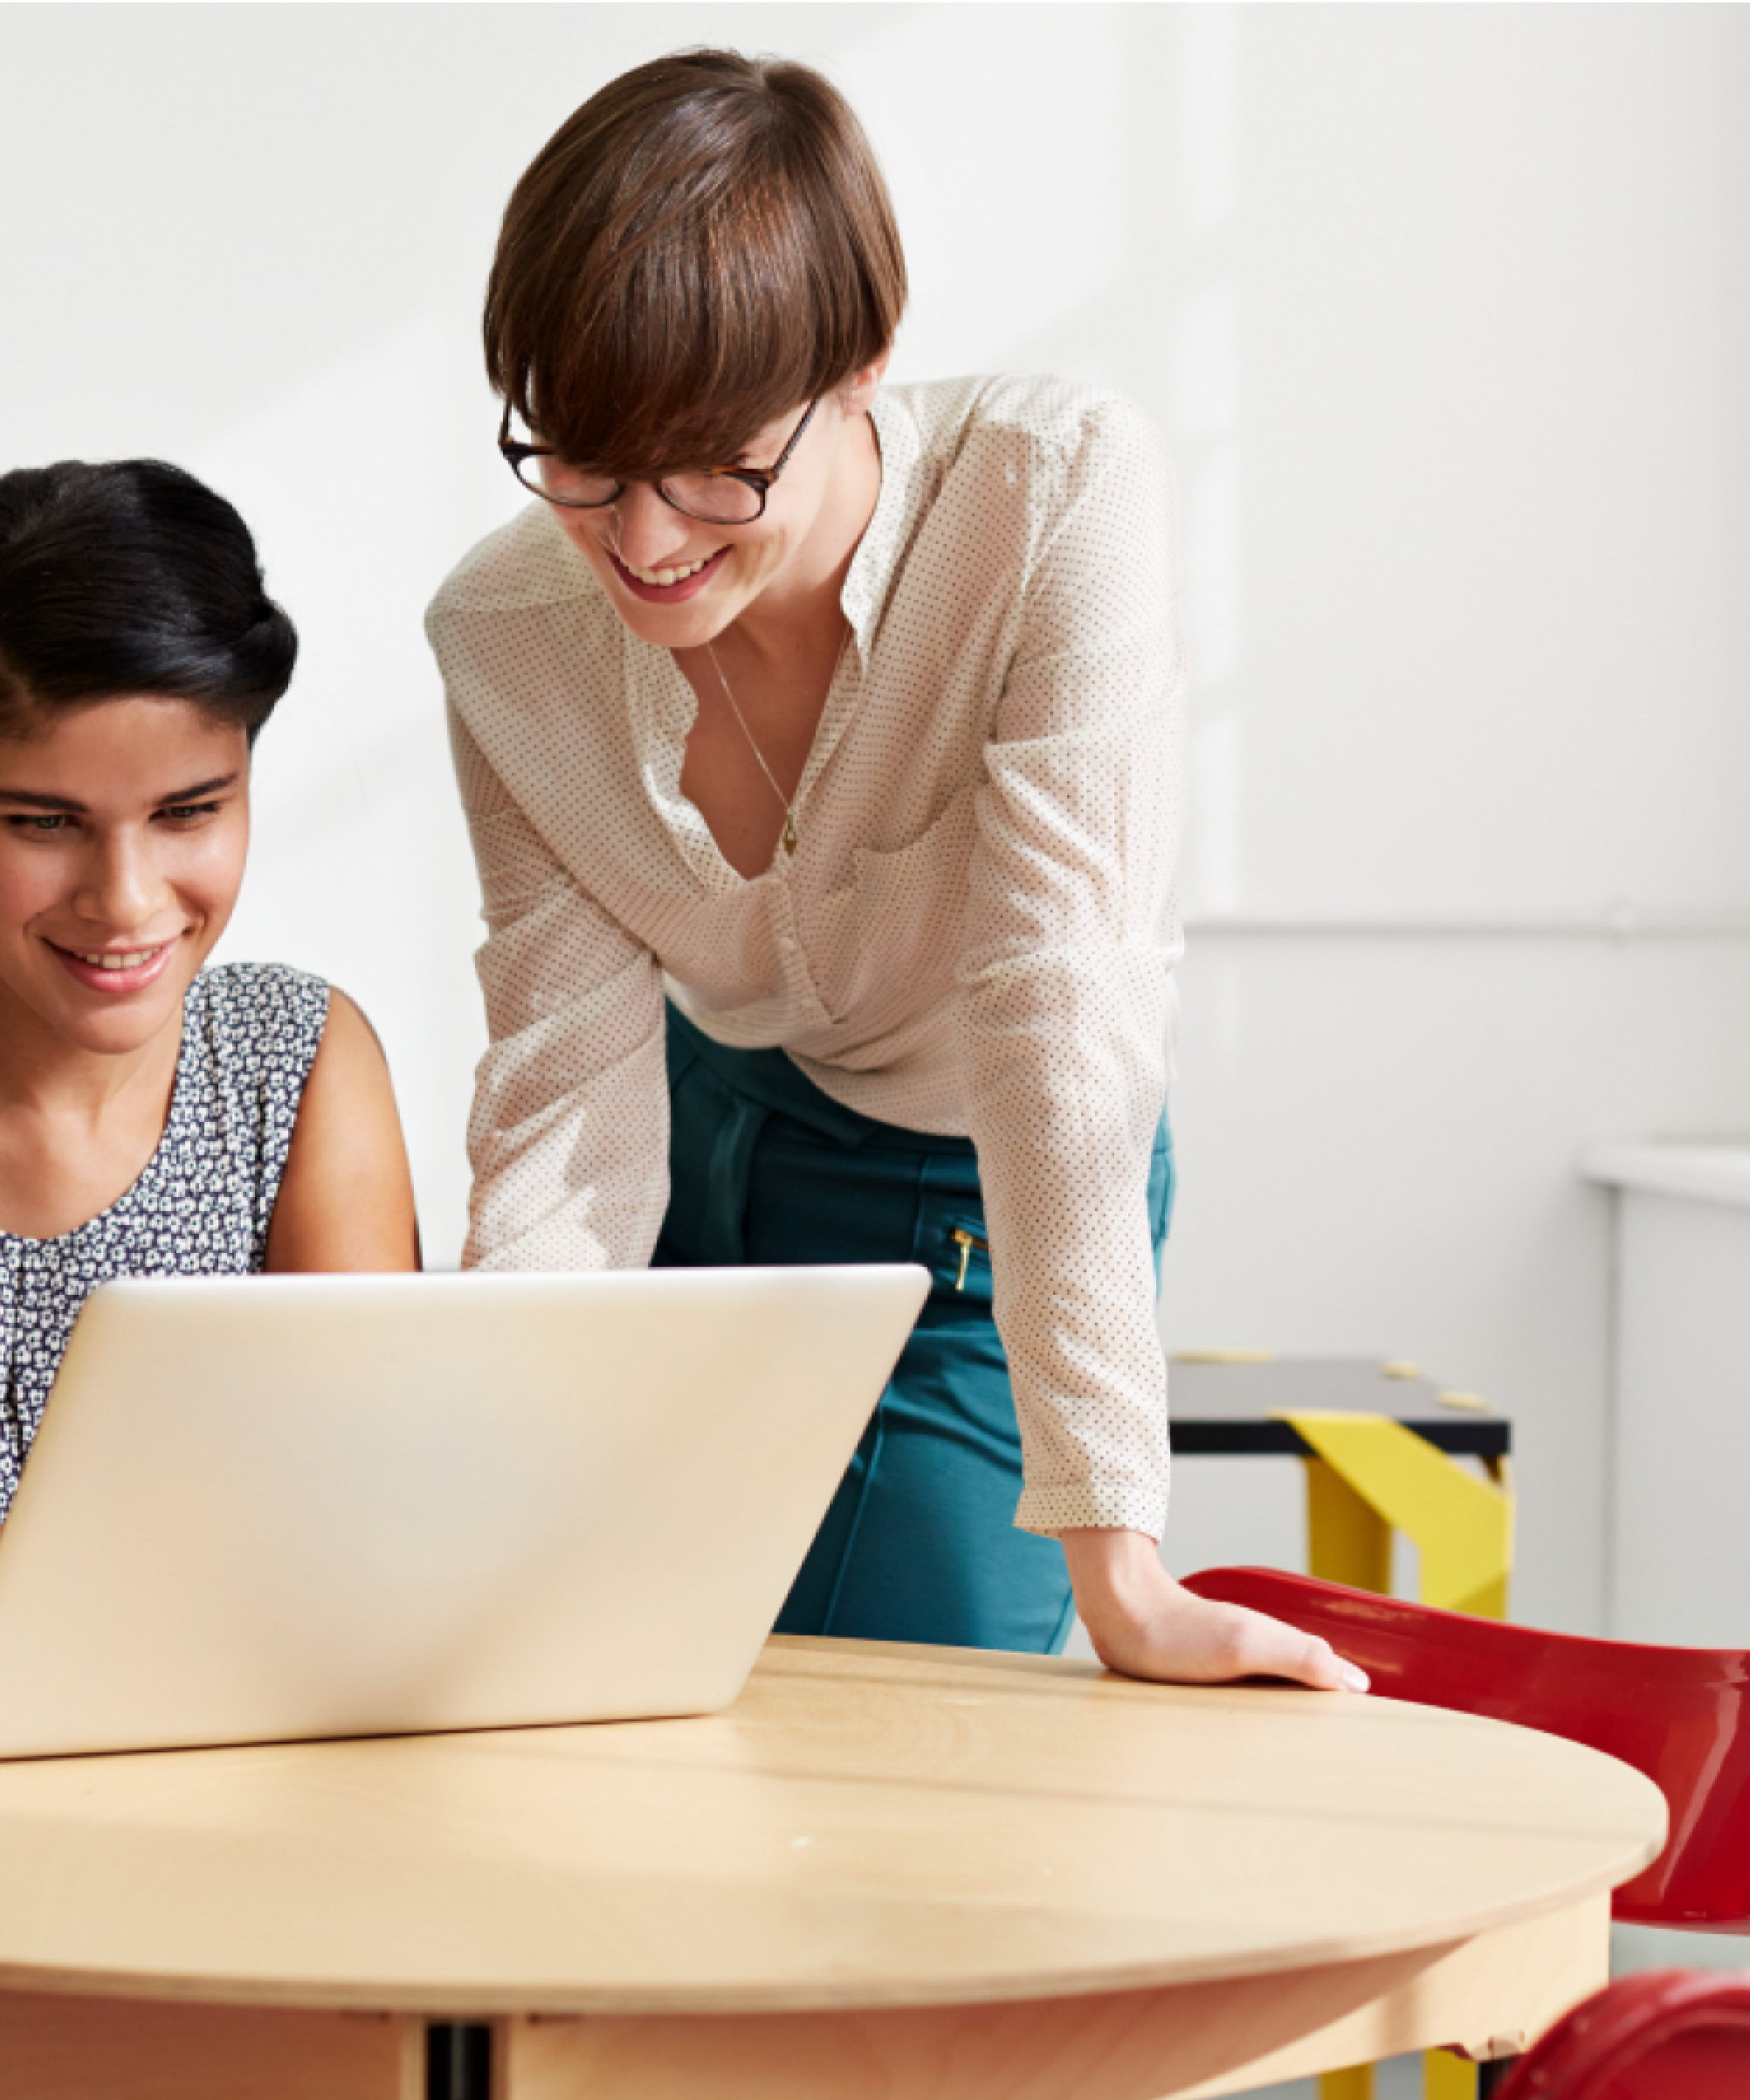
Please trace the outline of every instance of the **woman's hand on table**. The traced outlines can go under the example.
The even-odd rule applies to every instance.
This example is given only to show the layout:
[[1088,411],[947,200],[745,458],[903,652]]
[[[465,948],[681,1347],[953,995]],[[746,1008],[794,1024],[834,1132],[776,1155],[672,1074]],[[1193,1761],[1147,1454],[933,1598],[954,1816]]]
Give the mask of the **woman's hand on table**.
[[1211,1683],[1254,1676],[1281,1677],[1320,1690],[1366,1691],[1368,1679],[1321,1639],[1251,1610],[1202,1599],[1184,1588],[1161,1564],[1155,1542],[1142,1532],[1113,1529],[1073,1529],[1061,1534],[1078,1610],[1100,1660],[1109,1668],[1141,1679],[1182,1683]]

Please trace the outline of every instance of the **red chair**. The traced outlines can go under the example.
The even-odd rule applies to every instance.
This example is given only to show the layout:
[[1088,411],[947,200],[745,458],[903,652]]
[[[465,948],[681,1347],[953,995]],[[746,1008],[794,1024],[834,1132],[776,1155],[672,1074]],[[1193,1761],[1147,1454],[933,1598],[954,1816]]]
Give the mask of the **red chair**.
[[1615,1893],[1612,1915],[1623,1921],[1715,1932],[1750,1933],[1750,1652],[1657,1647],[1574,1637],[1437,1609],[1282,1571],[1237,1567],[1190,1576],[1186,1586],[1203,1597],[1248,1606],[1318,1635],[1368,1672],[1375,1694],[1501,1719],[1589,1745],[1635,1766],[1658,1784],[1670,1807],[1671,1836],[1660,1858]]
[[1518,2061],[1498,2092],[1497,2100],[1742,2100],[1750,2091],[1750,1978],[1689,1971],[1648,1973],[1616,1983],[1573,2009]]

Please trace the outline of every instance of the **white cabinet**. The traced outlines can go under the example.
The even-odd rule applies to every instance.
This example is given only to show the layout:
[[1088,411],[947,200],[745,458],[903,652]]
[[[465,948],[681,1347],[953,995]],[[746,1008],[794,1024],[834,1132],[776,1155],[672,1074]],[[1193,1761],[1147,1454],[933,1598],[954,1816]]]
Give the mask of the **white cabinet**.
[[1582,1160],[1583,1172],[1613,1191],[1616,1211],[1610,1630],[1619,1638],[1690,1645],[1750,1647],[1750,1142],[1728,1144],[1627,1143],[1596,1146]]

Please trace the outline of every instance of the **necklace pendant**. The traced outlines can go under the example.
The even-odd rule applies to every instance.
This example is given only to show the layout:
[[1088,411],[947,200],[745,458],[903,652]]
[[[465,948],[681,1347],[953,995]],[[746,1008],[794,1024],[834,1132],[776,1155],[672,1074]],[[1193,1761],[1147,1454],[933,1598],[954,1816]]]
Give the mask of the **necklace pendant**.
[[782,844],[787,856],[794,857],[798,841],[794,817],[787,814],[786,824],[782,835]]

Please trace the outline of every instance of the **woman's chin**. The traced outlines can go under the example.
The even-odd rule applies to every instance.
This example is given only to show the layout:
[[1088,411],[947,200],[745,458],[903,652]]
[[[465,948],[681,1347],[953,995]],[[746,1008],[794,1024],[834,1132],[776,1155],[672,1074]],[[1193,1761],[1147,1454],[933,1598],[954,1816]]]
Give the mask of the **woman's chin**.
[[622,592],[616,595],[616,609],[625,626],[646,644],[672,651],[698,649],[716,639],[732,623],[742,607],[739,600],[731,600],[727,595],[709,591],[672,606],[647,603]]
[[180,1030],[188,978],[182,970],[173,970],[138,992],[100,998],[73,988],[45,987],[22,1000],[41,1026],[71,1050],[100,1057],[125,1057],[142,1051],[172,1025]]
[[99,1016],[83,1016],[63,1030],[69,1042],[87,1053],[105,1057],[125,1057],[143,1051],[173,1025],[181,1030],[181,999],[167,1009],[166,1002],[154,1001],[148,1011],[145,1003]]

